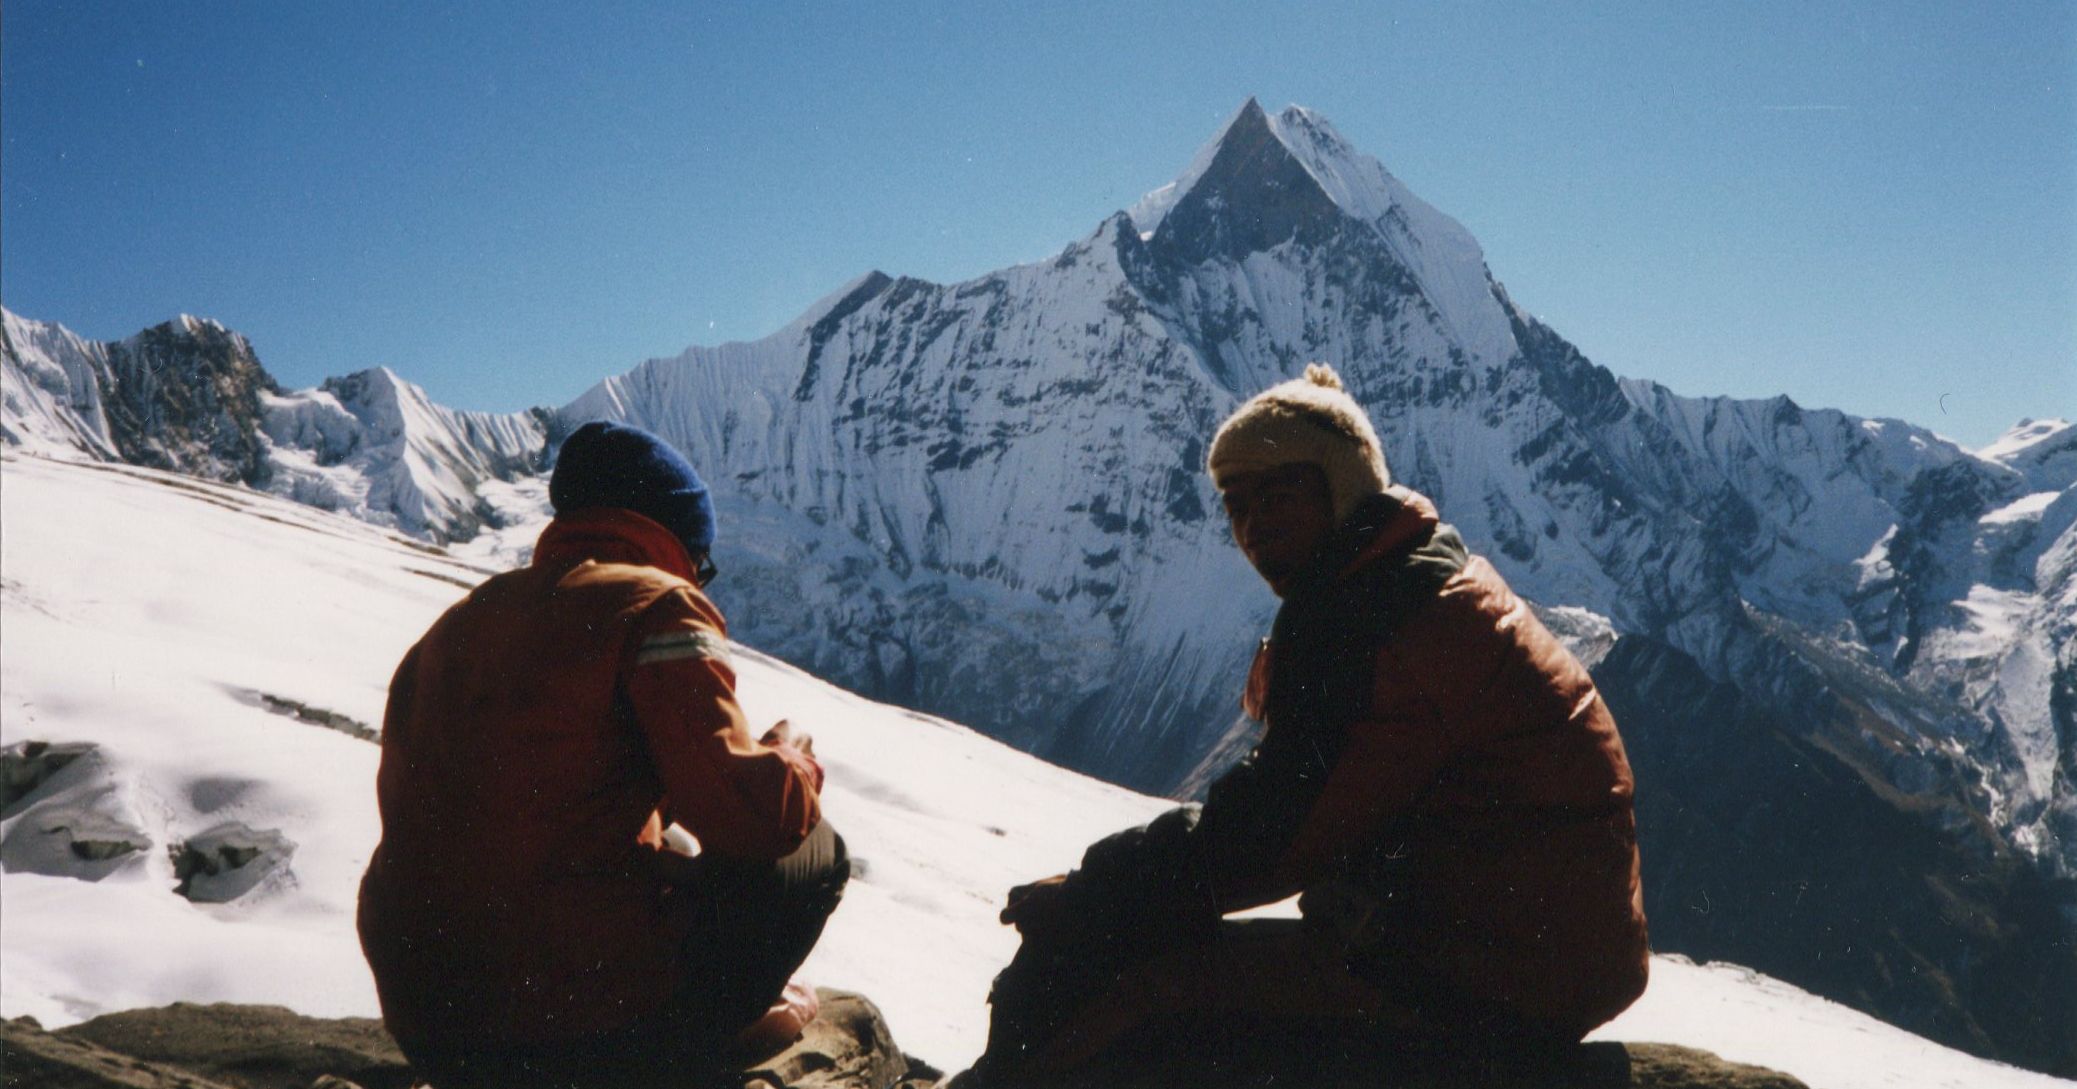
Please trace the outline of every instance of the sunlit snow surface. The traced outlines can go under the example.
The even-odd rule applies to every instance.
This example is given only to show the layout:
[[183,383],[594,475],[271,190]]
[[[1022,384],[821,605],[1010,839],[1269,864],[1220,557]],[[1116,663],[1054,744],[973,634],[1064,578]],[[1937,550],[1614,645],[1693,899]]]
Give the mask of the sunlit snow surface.
[[[68,768],[0,827],[0,839],[36,836],[86,809],[119,814],[152,840],[100,880],[8,871],[0,881],[0,1013],[62,1025],[114,1009],[182,1001],[275,1002],[317,1015],[373,1015],[376,1003],[351,926],[356,882],[378,834],[372,788],[377,746],[267,708],[263,694],[377,725],[392,663],[432,618],[486,572],[379,529],[252,493],[142,470],[6,457],[0,495],[0,741],[96,742],[106,766]],[[867,992],[882,1006],[903,1047],[944,1066],[964,1065],[985,1042],[987,982],[1015,947],[993,914],[1008,884],[1069,867],[1089,839],[1156,813],[1166,805],[1044,764],[953,724],[863,700],[746,649],[737,659],[745,708],[757,724],[785,716],[812,733],[829,769],[828,811],[864,866],[806,971],[815,982]],[[1973,1059],[1744,970],[1659,958],[1649,994],[1602,1036],[1683,1043],[1792,1072],[1818,1087],[1986,1087],[2072,1084]],[[169,845],[228,821],[282,832],[296,845],[285,870],[232,904],[198,905],[176,895]]]

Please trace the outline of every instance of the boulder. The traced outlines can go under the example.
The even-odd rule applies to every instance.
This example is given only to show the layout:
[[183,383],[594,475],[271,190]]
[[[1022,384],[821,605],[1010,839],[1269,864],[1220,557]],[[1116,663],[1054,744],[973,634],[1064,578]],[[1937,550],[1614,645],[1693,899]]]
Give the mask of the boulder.
[[89,1043],[45,1032],[33,1018],[0,1020],[0,1082],[7,1089],[215,1089],[229,1088],[178,1068],[137,1059]]
[[320,1077],[333,1075],[367,1089],[408,1089],[414,1082],[401,1054],[378,1020],[363,1018],[330,1019],[307,1017],[278,1006],[180,1003],[165,1007],[133,1010],[105,1015],[50,1034],[60,1040],[84,1045],[235,1089],[307,1089]]
[[818,987],[820,1011],[799,1042],[787,1050],[744,1073],[741,1080],[742,1089],[807,1089],[811,1087],[879,1089],[933,1078],[937,1072],[904,1055],[896,1045],[889,1028],[876,1006],[861,995]]

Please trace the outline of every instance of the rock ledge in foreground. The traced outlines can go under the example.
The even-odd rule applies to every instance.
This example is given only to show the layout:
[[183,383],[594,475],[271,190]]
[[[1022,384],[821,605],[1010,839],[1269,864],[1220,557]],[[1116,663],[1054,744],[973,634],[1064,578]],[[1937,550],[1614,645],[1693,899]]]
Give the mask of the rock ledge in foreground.
[[1727,1061],[1710,1052],[1671,1044],[1601,1042],[1529,1052],[1427,1050],[1406,1041],[1313,1024],[1250,1019],[1229,1022],[1214,1018],[1211,1023],[1182,1021],[1150,1027],[1109,1050],[1085,1070],[1048,1080],[1043,1089],[1809,1089],[1801,1080],[1770,1069]]
[[[27,1017],[0,1023],[0,1065],[6,1089],[408,1089],[417,1081],[380,1021],[363,1018],[330,1019],[307,1017],[278,1006],[182,1004],[110,1014],[51,1033]],[[821,1014],[798,1044],[727,1083],[742,1089],[886,1089],[911,1076],[911,1062],[901,1053],[877,1008],[863,996],[820,988]]]
[[[417,1081],[378,1020],[311,1018],[274,1006],[178,1004],[112,1014],[51,1033],[27,1017],[0,1023],[0,1066],[6,1089],[410,1089]],[[1806,1089],[1800,1081],[1774,1071],[1726,1061],[1708,1052],[1666,1044],[1593,1043],[1532,1064],[1491,1062],[1481,1057],[1408,1057],[1301,1034],[1233,1032],[1150,1037],[1131,1060],[1120,1058],[1054,1084],[1048,1089],[1256,1089],[1351,1089],[1384,1085],[1396,1089]],[[822,1014],[796,1046],[728,1082],[735,1089],[924,1089],[938,1073],[902,1055],[877,1007],[859,994],[822,989]]]

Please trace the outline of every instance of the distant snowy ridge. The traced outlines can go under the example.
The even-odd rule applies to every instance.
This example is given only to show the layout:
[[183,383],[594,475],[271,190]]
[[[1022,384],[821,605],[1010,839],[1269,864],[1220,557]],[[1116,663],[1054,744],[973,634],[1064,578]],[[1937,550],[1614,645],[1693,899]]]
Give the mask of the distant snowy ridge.
[[247,340],[213,321],[184,316],[117,343],[88,342],[61,327],[0,311],[5,321],[0,357],[0,390],[5,392],[0,434],[7,445],[40,453],[132,462],[250,486],[436,539],[451,539],[497,525],[506,515],[481,495],[484,484],[533,476],[545,466],[546,412],[499,414],[458,412],[432,404],[423,391],[382,367],[327,381],[316,390],[287,393],[264,371]]
[[545,465],[546,413],[499,414],[458,412],[432,404],[423,391],[382,367],[327,381],[318,389],[263,398],[263,426],[271,447],[273,473],[264,485],[268,490],[317,506],[443,538],[458,537],[478,528],[493,528],[526,512],[503,512],[482,493],[486,482],[514,480],[538,474]]

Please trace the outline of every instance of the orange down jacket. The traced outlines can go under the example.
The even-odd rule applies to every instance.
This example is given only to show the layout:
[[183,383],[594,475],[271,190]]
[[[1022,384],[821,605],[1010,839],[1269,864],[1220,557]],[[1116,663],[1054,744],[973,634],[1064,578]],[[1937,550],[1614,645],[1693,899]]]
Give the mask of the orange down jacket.
[[665,909],[665,886],[647,862],[667,821],[681,822],[710,853],[776,859],[796,847],[819,822],[819,768],[795,748],[764,746],[749,733],[736,699],[722,616],[691,581],[686,551],[665,528],[628,510],[594,509],[558,518],[543,533],[530,566],[490,578],[443,615],[401,661],[391,685],[377,788],[384,833],[362,882],[358,924],[389,1028],[400,1040],[442,1048],[554,1043],[622,1028],[664,1003],[686,981],[678,948],[685,927]]
[[[1566,1035],[1582,1035],[1630,1005],[1645,989],[1649,956],[1633,810],[1634,783],[1616,724],[1585,670],[1482,557],[1470,556],[1426,601],[1417,603],[1370,650],[1370,689],[1323,784],[1274,870],[1267,891],[1300,890],[1342,865],[1387,899],[1376,926],[1383,970],[1418,973],[1459,997],[1495,1005]],[[1396,508],[1333,581],[1345,587],[1370,566],[1403,563],[1444,530],[1426,497],[1395,487]],[[1277,672],[1289,668],[1274,637],[1259,651],[1244,704],[1253,715],[1273,715]]]
[[1351,933],[1351,966],[1404,1003],[1449,1021],[1480,1010],[1574,1039],[1626,1008],[1644,989],[1648,966],[1629,766],[1614,722],[1586,671],[1483,559],[1470,555],[1424,497],[1397,486],[1357,508],[1305,575],[1278,588],[1285,602],[1254,663],[1242,704],[1266,726],[1256,750],[1212,785],[1201,808],[1187,807],[1091,847],[1080,871],[1098,903],[1129,891],[1136,903],[1178,906],[1186,926],[1304,892],[1300,909]]

